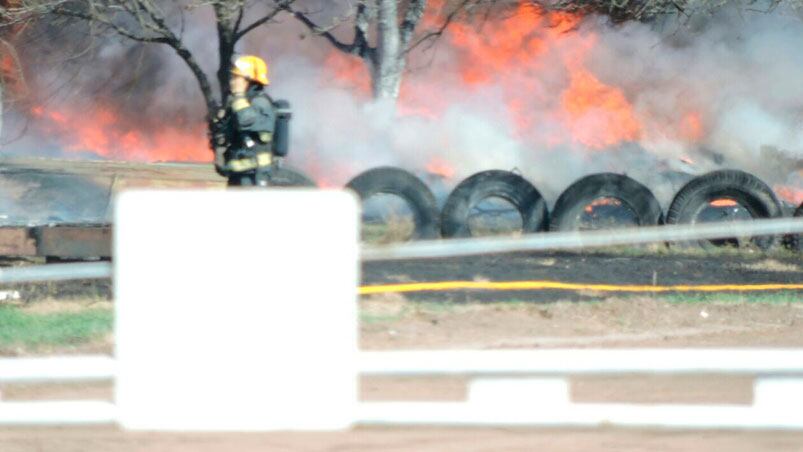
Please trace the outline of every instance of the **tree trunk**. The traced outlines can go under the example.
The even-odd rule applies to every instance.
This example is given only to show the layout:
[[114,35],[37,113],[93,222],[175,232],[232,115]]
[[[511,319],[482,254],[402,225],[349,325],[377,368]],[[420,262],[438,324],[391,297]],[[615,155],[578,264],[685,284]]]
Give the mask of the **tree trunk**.
[[376,99],[396,99],[399,93],[404,65],[404,59],[398,20],[398,0],[378,0],[378,32],[377,49],[374,59],[370,62],[373,94]]
[[371,67],[371,77],[373,96],[376,99],[395,99],[399,96],[403,70],[404,65],[403,61],[388,59],[370,63]]
[[0,147],[2,146],[4,137],[3,130],[3,125],[4,103],[4,83],[1,76],[0,79]]

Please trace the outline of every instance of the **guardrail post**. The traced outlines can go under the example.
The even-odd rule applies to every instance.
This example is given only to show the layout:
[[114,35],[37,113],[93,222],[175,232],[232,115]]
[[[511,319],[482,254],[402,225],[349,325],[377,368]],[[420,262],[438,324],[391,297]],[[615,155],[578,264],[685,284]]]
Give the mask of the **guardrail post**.
[[143,191],[123,193],[116,204],[115,259],[116,349],[118,364],[116,399],[122,428],[148,430],[265,431],[274,430],[323,430],[347,428],[355,419],[357,393],[357,322],[356,301],[358,246],[358,205],[353,196],[345,192],[304,190],[222,191]]
[[762,420],[773,423],[780,427],[803,429],[803,419],[799,416],[800,408],[803,404],[803,376],[780,377],[776,376],[758,376],[754,382],[754,407],[762,413]]

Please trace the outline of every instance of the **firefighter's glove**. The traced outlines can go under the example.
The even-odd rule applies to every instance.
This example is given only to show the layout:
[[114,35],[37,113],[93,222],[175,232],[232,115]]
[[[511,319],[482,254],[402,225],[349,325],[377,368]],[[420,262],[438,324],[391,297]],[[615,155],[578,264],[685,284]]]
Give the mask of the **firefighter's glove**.
[[224,155],[226,151],[226,147],[215,147],[215,158],[214,163],[215,169],[218,174],[223,177],[228,177],[230,173],[226,160]]

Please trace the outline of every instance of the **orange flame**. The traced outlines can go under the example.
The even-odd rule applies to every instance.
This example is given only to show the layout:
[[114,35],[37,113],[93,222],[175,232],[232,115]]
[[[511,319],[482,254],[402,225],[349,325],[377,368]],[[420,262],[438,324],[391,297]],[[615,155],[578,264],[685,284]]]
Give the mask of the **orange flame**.
[[358,58],[354,56],[344,55],[339,51],[332,51],[328,56],[324,63],[326,68],[332,75],[337,83],[342,87],[350,90],[364,99],[368,99],[371,94],[371,89],[370,82],[365,64]]
[[734,207],[738,206],[738,202],[735,201],[730,199],[717,199],[709,202],[710,207]]
[[447,161],[443,159],[438,157],[433,157],[427,164],[425,168],[428,172],[442,177],[446,179],[453,179],[455,175],[455,170]]
[[[594,150],[638,139],[642,128],[633,107],[620,89],[604,83],[585,66],[586,56],[598,41],[594,33],[574,31],[582,19],[580,15],[564,13],[547,13],[532,4],[521,3],[503,19],[485,23],[480,31],[471,24],[458,22],[452,25],[447,36],[454,49],[458,73],[466,89],[478,89],[486,86],[501,87],[507,109],[520,135],[551,147],[574,142]],[[399,113],[437,120],[449,106],[449,100],[443,99],[443,86],[455,85],[448,77],[452,74],[429,72],[428,78],[408,79],[402,87],[399,105]],[[341,84],[353,87],[356,92],[363,94],[369,91],[367,73],[358,58],[340,56],[338,51],[333,50],[326,62],[328,69]],[[561,93],[550,93],[541,78],[545,68],[554,58],[556,53],[567,71],[566,85]],[[560,125],[557,131],[547,132],[548,136],[530,137],[536,126],[545,122]]]
[[620,90],[602,83],[589,72],[583,69],[579,69],[571,74],[571,82],[569,88],[562,94],[562,102],[567,120],[567,125],[571,133],[573,140],[590,148],[597,149],[608,147],[624,141],[634,140],[638,138],[641,126],[635,115],[631,106]]
[[533,5],[521,4],[509,17],[500,21],[488,24],[479,32],[469,24],[456,23],[450,32],[451,41],[460,49],[465,50],[461,67],[462,80],[471,85],[478,85],[494,82],[514,68],[519,67],[526,70],[538,69],[542,62],[540,58],[548,51],[550,41],[558,39],[561,34],[577,25],[581,17],[567,14],[556,14],[545,17],[541,10]]
[[796,206],[803,204],[803,189],[797,188],[790,186],[777,185],[773,187],[773,188],[778,197],[786,201],[791,203]]
[[12,43],[6,42],[0,42],[0,82],[4,83],[11,95],[21,96],[25,94],[26,88],[24,81],[24,77],[21,76],[22,72],[19,62],[10,53]]
[[6,53],[0,55],[0,77],[3,77],[4,79],[8,78],[14,74],[15,70],[15,65],[14,61],[12,57]]
[[210,161],[212,156],[206,137],[206,129],[204,124],[184,125],[182,121],[169,125],[160,124],[153,127],[147,127],[122,116],[114,109],[110,107],[97,106],[91,111],[63,109],[54,109],[50,107],[36,106],[31,109],[32,116],[41,119],[47,132],[58,135],[66,150],[76,152],[90,152],[103,157],[127,160],[160,161]]
[[688,113],[682,118],[680,126],[680,136],[686,140],[686,141],[693,142],[699,141],[704,135],[704,130],[702,122],[702,115],[698,112],[695,111]]
[[[535,125],[544,121],[556,122],[563,125],[565,133],[545,137],[549,146],[572,142],[596,149],[638,138],[641,127],[633,108],[621,90],[601,82],[585,65],[586,56],[598,40],[593,33],[570,32],[579,25],[582,16],[563,13],[546,13],[539,8],[523,2],[507,19],[485,26],[480,32],[466,25],[458,25],[452,33],[454,44],[462,51],[461,74],[466,83],[476,85],[496,83],[502,85],[506,93],[508,110],[524,136]],[[568,73],[568,84],[559,96],[559,103],[548,117],[536,117],[536,106],[548,104],[554,95],[546,91],[539,77],[544,71],[547,53],[558,52]]]
[[585,213],[593,213],[594,209],[599,206],[615,206],[617,207],[622,205],[621,200],[614,198],[598,198],[593,201],[584,208]]

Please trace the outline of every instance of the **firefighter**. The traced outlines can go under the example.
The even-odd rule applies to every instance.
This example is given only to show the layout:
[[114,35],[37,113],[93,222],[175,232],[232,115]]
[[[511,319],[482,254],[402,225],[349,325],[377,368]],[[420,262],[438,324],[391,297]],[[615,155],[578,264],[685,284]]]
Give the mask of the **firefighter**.
[[240,56],[235,61],[231,69],[230,92],[230,101],[224,116],[227,122],[225,126],[228,144],[223,155],[217,155],[216,162],[217,169],[228,177],[228,186],[268,186],[273,159],[272,144],[276,118],[276,111],[272,101],[264,90],[269,83],[267,63],[257,56]]

